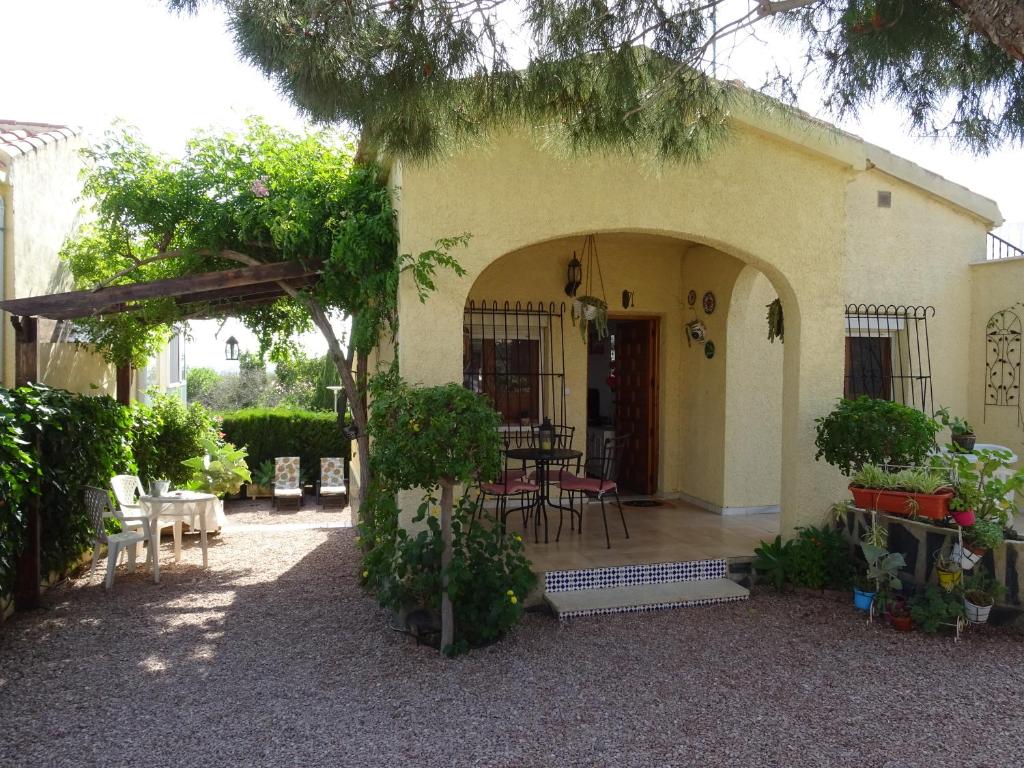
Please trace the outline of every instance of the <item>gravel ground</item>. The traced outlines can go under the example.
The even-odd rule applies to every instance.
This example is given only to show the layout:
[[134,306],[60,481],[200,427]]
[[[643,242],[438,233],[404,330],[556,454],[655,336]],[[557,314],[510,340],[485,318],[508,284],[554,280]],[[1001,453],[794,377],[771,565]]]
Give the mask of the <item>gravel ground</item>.
[[562,626],[549,617],[532,613],[505,642],[450,662],[387,627],[387,617],[354,583],[359,562],[346,512],[273,513],[250,506],[229,515],[229,527],[212,543],[209,572],[199,569],[200,547],[188,536],[182,564],[174,565],[165,542],[161,585],[119,572],[112,593],[103,592],[99,574],[73,580],[47,593],[45,609],[0,624],[0,766],[553,766],[939,766],[1024,766],[1024,673],[1021,637],[1004,630],[973,630],[962,643],[865,625],[848,606],[816,598],[759,594],[747,603],[674,611],[581,619]]

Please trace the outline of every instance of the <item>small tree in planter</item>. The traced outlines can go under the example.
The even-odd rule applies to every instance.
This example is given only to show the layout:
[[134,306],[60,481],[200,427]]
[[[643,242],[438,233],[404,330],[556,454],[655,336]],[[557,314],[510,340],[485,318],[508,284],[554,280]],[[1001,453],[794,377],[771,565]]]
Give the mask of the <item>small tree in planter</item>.
[[938,423],[918,410],[895,402],[863,396],[855,400],[841,400],[838,406],[828,415],[817,419],[816,460],[824,459],[848,477],[866,464],[904,466],[922,465],[935,445],[935,436],[939,428]]
[[433,504],[433,493],[439,489],[439,533],[441,541],[441,651],[450,654],[454,649],[454,613],[449,589],[453,552],[454,485],[471,483],[478,475],[493,477],[500,472],[500,417],[486,401],[458,384],[424,388],[408,386],[394,372],[376,377],[371,384],[372,405],[369,431],[374,441],[371,457],[373,473],[387,483],[387,492],[416,488],[425,488],[426,498],[421,515]]

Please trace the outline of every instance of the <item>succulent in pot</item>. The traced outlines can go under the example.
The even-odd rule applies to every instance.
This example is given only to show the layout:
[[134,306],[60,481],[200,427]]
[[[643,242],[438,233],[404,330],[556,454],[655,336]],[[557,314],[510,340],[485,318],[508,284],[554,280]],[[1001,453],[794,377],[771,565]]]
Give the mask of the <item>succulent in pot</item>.
[[936,411],[936,416],[941,424],[950,429],[951,440],[958,450],[964,452],[972,452],[976,442],[976,436],[973,428],[966,420],[956,416],[952,416],[947,408],[943,407]]

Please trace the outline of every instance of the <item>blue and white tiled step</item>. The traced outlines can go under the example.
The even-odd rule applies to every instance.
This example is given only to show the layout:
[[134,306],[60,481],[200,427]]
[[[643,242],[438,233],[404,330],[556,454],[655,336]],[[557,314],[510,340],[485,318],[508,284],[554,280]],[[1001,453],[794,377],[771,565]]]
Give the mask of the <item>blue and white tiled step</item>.
[[729,602],[747,599],[749,591],[727,577],[728,564],[724,559],[648,564],[546,572],[544,598],[560,619],[624,612],[637,612]]

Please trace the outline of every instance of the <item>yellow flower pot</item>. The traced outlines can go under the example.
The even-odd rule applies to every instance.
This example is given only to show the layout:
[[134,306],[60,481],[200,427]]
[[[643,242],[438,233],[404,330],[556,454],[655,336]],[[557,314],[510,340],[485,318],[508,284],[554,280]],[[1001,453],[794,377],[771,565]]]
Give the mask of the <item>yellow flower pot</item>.
[[962,573],[960,570],[954,571],[949,571],[941,569],[937,569],[939,584],[944,590],[949,591],[959,583]]

